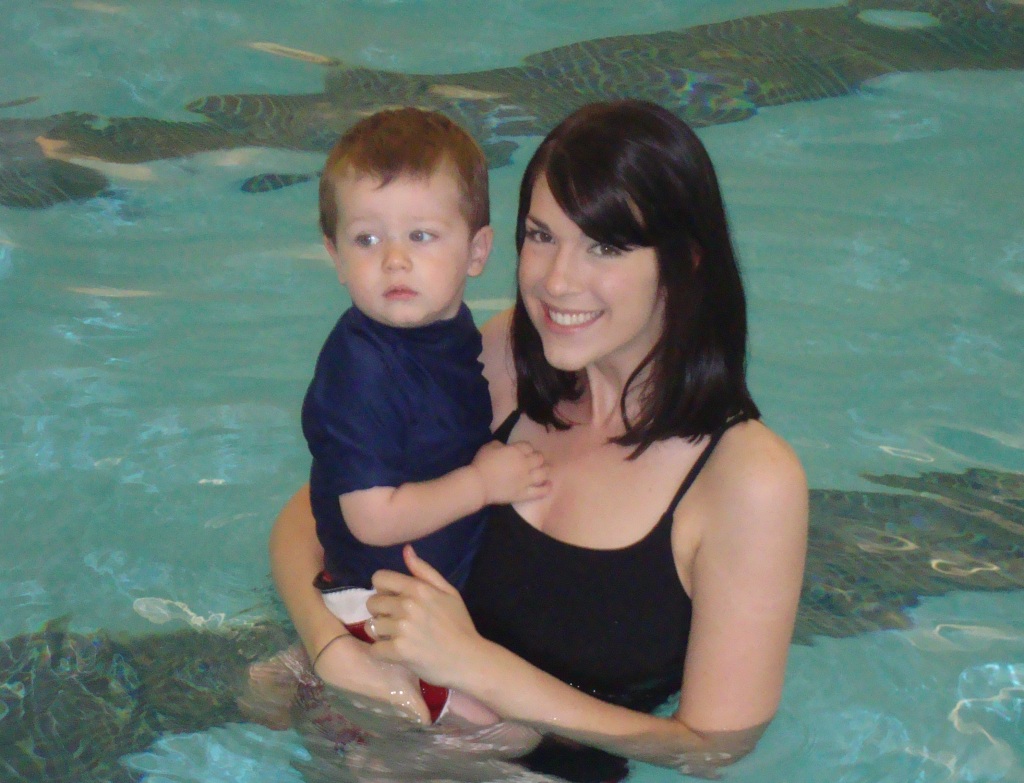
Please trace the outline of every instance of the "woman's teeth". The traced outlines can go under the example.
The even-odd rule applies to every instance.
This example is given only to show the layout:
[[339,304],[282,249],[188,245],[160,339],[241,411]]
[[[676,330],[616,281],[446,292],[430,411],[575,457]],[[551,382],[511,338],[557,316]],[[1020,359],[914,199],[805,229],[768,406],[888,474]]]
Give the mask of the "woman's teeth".
[[563,312],[554,310],[549,308],[548,313],[549,317],[556,325],[563,326],[579,326],[590,322],[594,320],[600,315],[600,311],[580,312]]

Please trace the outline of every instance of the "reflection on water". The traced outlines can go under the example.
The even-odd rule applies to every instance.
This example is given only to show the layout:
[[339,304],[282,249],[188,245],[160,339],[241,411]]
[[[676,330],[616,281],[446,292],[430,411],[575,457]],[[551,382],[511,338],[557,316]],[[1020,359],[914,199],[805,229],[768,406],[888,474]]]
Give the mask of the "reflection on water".
[[906,639],[920,650],[945,653],[956,651],[979,651],[989,648],[995,642],[1021,642],[1021,636],[1011,629],[958,623],[940,623],[931,628],[918,628],[907,631]]
[[965,779],[977,779],[985,775],[994,780],[1007,776],[1018,776],[1022,738],[1024,734],[1024,663],[1002,664],[993,663],[972,668],[963,672],[957,689],[960,699],[949,715],[949,719],[960,733],[981,737],[991,745],[980,752],[969,768],[961,770]]
[[193,627],[214,630],[220,627],[225,619],[224,613],[213,613],[206,617],[198,615],[191,610],[185,603],[156,597],[145,597],[136,599],[133,603],[133,610],[151,622],[160,625],[177,619],[183,620]]
[[974,593],[961,593],[941,599],[923,599],[920,606],[910,612],[916,627],[905,632],[872,634],[842,640],[816,639],[814,646],[793,648],[783,708],[754,758],[743,761],[731,779],[746,783],[811,783],[815,781],[902,782],[941,783],[956,781],[1017,781],[1024,778],[1024,695],[1020,690],[1024,652],[1024,621],[1014,607],[1019,607],[1024,593],[1012,593],[991,603]]

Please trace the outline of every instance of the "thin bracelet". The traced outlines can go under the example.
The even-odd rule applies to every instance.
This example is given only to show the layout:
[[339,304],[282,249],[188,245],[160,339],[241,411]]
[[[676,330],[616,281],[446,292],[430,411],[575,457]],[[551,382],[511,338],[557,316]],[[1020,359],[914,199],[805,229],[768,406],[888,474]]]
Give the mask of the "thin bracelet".
[[326,650],[338,640],[351,635],[350,633],[346,632],[337,635],[324,644],[324,645],[314,658],[311,667],[315,672],[315,668],[318,662]]

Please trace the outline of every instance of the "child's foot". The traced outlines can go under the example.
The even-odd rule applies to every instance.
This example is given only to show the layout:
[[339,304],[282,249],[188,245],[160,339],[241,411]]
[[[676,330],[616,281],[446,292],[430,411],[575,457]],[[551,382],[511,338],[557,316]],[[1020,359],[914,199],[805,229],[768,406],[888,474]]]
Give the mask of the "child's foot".
[[237,701],[244,718],[274,730],[284,730],[289,728],[292,722],[291,709],[297,693],[298,685],[295,675],[278,656],[269,660],[252,664],[248,671],[249,676]]

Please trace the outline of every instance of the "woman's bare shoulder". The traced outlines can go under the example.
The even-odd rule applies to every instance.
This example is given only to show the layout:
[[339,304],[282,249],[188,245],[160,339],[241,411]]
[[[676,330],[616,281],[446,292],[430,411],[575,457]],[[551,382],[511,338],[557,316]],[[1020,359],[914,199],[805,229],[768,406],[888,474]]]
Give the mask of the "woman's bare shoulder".
[[510,331],[512,311],[506,310],[489,319],[481,329],[483,347],[480,359],[484,366],[483,374],[489,384],[494,422],[501,423],[516,406],[515,374],[510,339]]
[[784,439],[759,420],[747,420],[729,428],[724,435],[718,447],[721,451],[729,454],[732,459],[741,459],[743,463],[753,465],[782,463],[799,466],[799,460],[792,448]]
[[805,527],[806,523],[808,496],[806,477],[799,459],[787,442],[759,421],[749,421],[734,426],[723,437],[709,466],[711,490],[722,506],[723,518],[741,526],[756,525]]

